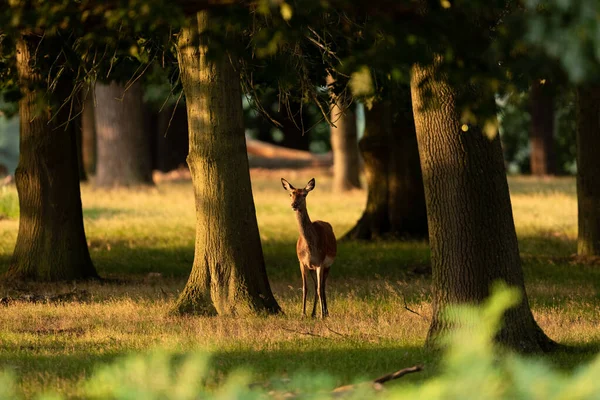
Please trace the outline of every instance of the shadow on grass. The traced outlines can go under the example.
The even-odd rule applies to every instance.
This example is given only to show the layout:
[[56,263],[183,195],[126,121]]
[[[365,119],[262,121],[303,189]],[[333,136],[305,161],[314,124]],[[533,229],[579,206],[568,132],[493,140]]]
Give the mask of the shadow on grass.
[[[424,372],[405,377],[398,381],[423,380],[434,372],[434,356],[417,346],[378,346],[374,345],[353,347],[349,345],[331,347],[330,342],[322,339],[321,343],[312,342],[309,349],[302,349],[302,343],[284,343],[284,348],[275,348],[267,350],[232,350],[218,351],[211,355],[210,374],[207,380],[208,385],[218,385],[229,373],[239,370],[251,371],[258,380],[276,379],[301,374],[325,374],[333,377],[336,386],[353,383],[357,381],[371,380],[388,373],[407,367],[419,364],[427,365]],[[86,351],[78,351],[68,354],[49,355],[47,349],[41,348],[32,349],[26,348],[0,352],[0,364],[5,368],[14,370],[20,378],[27,380],[46,375],[51,371],[54,377],[75,382],[83,376],[90,377],[97,368],[114,362],[118,359],[133,353],[125,351],[97,354]],[[181,360],[185,352],[172,353],[176,360]],[[191,349],[190,352],[199,351],[204,353],[204,349]]]

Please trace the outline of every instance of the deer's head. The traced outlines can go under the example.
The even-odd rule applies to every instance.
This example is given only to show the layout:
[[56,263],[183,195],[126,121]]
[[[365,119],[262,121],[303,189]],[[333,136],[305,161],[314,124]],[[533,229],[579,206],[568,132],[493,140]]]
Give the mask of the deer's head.
[[281,181],[284,189],[290,193],[291,203],[291,208],[295,211],[306,208],[306,197],[309,192],[314,189],[315,185],[315,178],[311,179],[305,187],[306,188],[298,189],[294,188],[289,182],[282,178],[281,177]]

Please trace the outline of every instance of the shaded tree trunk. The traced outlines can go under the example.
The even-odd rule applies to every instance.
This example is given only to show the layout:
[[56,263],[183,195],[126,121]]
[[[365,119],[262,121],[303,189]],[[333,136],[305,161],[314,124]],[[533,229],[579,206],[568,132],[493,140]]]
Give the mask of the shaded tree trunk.
[[205,34],[210,20],[208,12],[203,11],[190,21],[189,27],[182,30],[178,45],[178,55],[183,86],[186,96],[189,130],[189,154],[187,160],[191,172],[196,204],[196,238],[194,264],[188,281],[175,306],[177,313],[222,314],[240,315],[263,312],[274,313],[281,311],[271,291],[267,277],[257,223],[250,179],[244,132],[239,73],[233,67],[227,55],[212,60],[206,57],[208,39]]
[[[521,290],[522,299],[519,305],[507,311],[497,340],[511,348],[522,351],[549,351],[556,345],[542,331],[533,318],[526,295],[499,135],[490,141],[477,127],[472,127],[466,132],[461,132],[460,113],[456,103],[458,92],[442,78],[434,78],[433,67],[414,66],[412,74],[412,99],[428,211],[433,287],[433,316],[427,339],[428,344],[437,344],[438,336],[449,329],[440,312],[449,305],[463,303],[478,304],[489,296],[490,285],[499,280]],[[429,91],[436,100],[436,105],[425,105],[426,95]]]
[[310,146],[310,139],[307,132],[303,131],[308,129],[304,123],[305,116],[304,115],[300,104],[296,102],[291,102],[289,105],[289,110],[283,108],[280,114],[282,127],[280,128],[283,133],[283,140],[277,144],[281,146],[299,150],[303,150],[308,151]]
[[84,167],[83,160],[83,146],[82,139],[83,141],[82,130],[82,109],[83,105],[78,101],[73,101],[73,106],[71,110],[71,119],[70,124],[72,124],[74,129],[74,133],[76,138],[77,160],[78,169],[79,177],[80,182],[86,182],[88,179],[87,173]]
[[84,88],[82,92],[82,101],[83,107],[81,115],[81,142],[83,166],[86,173],[92,175],[95,173],[96,161],[96,140],[95,105],[94,92],[93,87],[88,88],[90,89]]
[[555,98],[554,90],[549,83],[542,84],[536,79],[531,88],[531,116],[530,139],[531,148],[530,163],[532,175],[541,176],[556,174],[556,165],[554,147],[554,114]]
[[[352,109],[351,100],[335,95],[332,91],[331,95],[330,118],[335,127],[330,127],[331,137],[331,143],[334,163],[333,168],[333,183],[332,188],[334,192],[343,192],[355,189],[360,189],[360,163],[357,134],[356,121],[356,115]],[[327,81],[327,85],[331,85],[335,82],[332,76],[328,74]]]
[[365,109],[365,131],[359,145],[364,163],[364,169],[368,186],[367,204],[362,216],[355,226],[345,235],[344,239],[359,239],[366,240],[389,237],[422,239],[427,237],[427,215],[416,136],[410,101],[410,94],[407,87],[403,102],[399,101],[394,104],[397,112],[393,114],[389,100],[375,103],[371,109]]
[[598,157],[598,149],[600,149],[600,85],[591,85],[593,86],[578,89],[577,94],[578,119],[577,140],[577,187],[578,209],[578,254],[585,256],[600,256],[600,161]]
[[189,147],[189,138],[188,131],[187,112],[185,106],[180,104],[175,110],[175,106],[167,107],[156,115],[156,127],[152,127],[155,131],[155,146],[156,150],[154,167],[163,172],[168,172],[178,168],[182,165],[185,165]]
[[56,112],[73,88],[64,76],[54,92],[44,96],[32,88],[40,88],[46,77],[32,67],[35,63],[34,57],[40,38],[31,36],[23,36],[17,42],[17,68],[20,84],[24,91],[24,95],[19,104],[20,126],[20,157],[15,176],[20,208],[19,230],[15,247],[7,274],[7,279],[42,281],[56,281],[98,277],[89,254],[84,230],[78,173],[75,125],[71,123],[65,126],[59,126],[69,119],[69,106]]
[[126,92],[124,86],[112,81],[109,85],[97,83],[95,89],[96,100],[95,117],[97,141],[97,152],[95,186],[103,187],[133,186],[143,184],[152,184],[151,154],[149,140],[145,128],[144,111],[142,99],[142,90],[139,83],[134,83]]

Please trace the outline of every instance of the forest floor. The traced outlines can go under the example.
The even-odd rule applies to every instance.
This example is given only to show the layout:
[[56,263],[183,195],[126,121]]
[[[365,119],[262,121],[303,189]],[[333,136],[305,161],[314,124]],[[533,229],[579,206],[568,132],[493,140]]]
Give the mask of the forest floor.
[[[14,303],[0,308],[0,369],[12,369],[18,378],[20,392],[27,397],[51,390],[74,398],[81,394],[81,383],[99,366],[127,354],[162,349],[173,353],[206,352],[213,354],[211,380],[217,384],[229,371],[242,367],[252,370],[258,379],[309,371],[328,372],[338,386],[362,378],[373,378],[404,367],[431,361],[434,356],[422,350],[431,312],[430,300],[429,251],[426,242],[339,243],[338,254],[328,281],[328,300],[331,317],[324,321],[301,318],[301,278],[295,252],[297,229],[289,199],[279,183],[282,176],[299,187],[315,176],[317,185],[306,201],[311,218],[330,221],[338,238],[350,229],[360,216],[366,200],[366,191],[341,194],[330,192],[331,177],[321,171],[252,171],[252,175],[258,222],[268,271],[274,294],[285,312],[282,316],[245,318],[221,317],[173,317],[167,311],[183,287],[193,262],[195,214],[191,182],[165,180],[150,189],[99,191],[84,183],[82,190],[85,225],[91,256],[100,275],[108,280],[103,283],[72,283],[50,286],[0,287],[0,297],[32,292],[50,294],[67,292],[73,289],[88,291],[84,301],[55,304]],[[573,178],[538,179],[513,176],[509,180],[529,299],[537,321],[548,335],[559,342],[600,348],[600,262],[575,258],[577,225],[575,183]],[[7,269],[18,231],[18,202],[14,185],[0,188],[0,275]],[[547,358],[560,368],[571,369],[594,356],[594,350],[572,354],[555,354]],[[427,372],[403,379],[423,379]]]

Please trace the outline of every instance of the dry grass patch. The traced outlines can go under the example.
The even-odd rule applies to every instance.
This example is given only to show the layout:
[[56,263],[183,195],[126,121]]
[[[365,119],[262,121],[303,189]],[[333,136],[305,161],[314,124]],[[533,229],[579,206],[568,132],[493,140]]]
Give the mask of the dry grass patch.
[[[322,171],[252,171],[257,216],[272,289],[286,314],[279,316],[243,318],[172,317],[169,313],[171,304],[183,286],[192,264],[194,249],[194,202],[190,182],[168,182],[149,189],[98,191],[86,185],[82,187],[85,226],[91,255],[100,274],[111,279],[104,283],[76,283],[91,294],[87,302],[58,304],[16,304],[0,309],[0,366],[14,369],[20,378],[20,390],[29,397],[48,388],[74,397],[81,393],[78,385],[99,365],[129,353],[165,349],[176,353],[211,352],[213,357],[212,383],[216,383],[231,370],[248,365],[262,378],[298,371],[327,371],[342,385],[360,376],[371,378],[410,365],[430,360],[422,348],[431,314],[428,274],[423,274],[430,259],[427,242],[342,243],[327,286],[331,317],[325,321],[301,318],[301,277],[295,253],[297,226],[287,198],[278,178],[282,177],[299,186],[315,176],[318,184],[307,200],[310,217],[330,221],[338,237],[351,228],[361,215],[367,195],[363,190],[342,195],[331,192],[331,178]],[[552,338],[570,344],[599,344],[599,323],[600,267],[572,257],[576,235],[576,202],[573,179],[534,180],[529,178],[510,178],[514,214],[524,265],[529,296],[537,321]],[[0,224],[0,273],[6,269],[19,227],[16,219],[1,219]],[[69,285],[26,287],[24,291],[68,292],[73,286]],[[556,363],[573,368],[583,357],[553,356]],[[14,201],[14,187],[0,193],[0,201]],[[11,287],[2,287],[0,296],[22,293]]]

